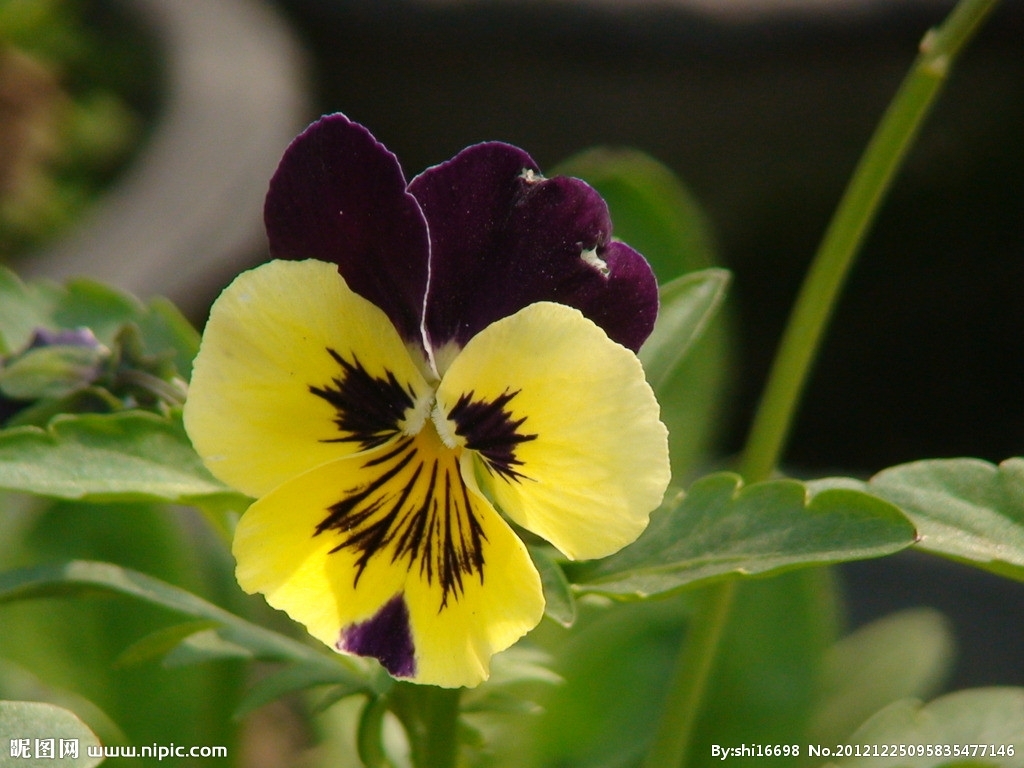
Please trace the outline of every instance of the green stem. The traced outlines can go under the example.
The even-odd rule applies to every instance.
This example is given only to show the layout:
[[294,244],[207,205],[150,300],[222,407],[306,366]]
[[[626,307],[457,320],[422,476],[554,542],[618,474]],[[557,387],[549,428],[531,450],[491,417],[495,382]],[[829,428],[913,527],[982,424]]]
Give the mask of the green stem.
[[410,741],[413,764],[418,768],[456,768],[458,755],[458,724],[462,689],[450,689],[399,682],[393,686],[390,693],[392,710],[402,723]]
[[[766,385],[740,463],[740,473],[748,484],[769,478],[779,462],[808,374],[850,267],[895,176],[948,75],[953,62],[999,0],[960,0],[941,26],[928,32],[921,42],[919,54],[875,132],[858,165],[824,237],[796,301]],[[693,730],[737,588],[735,580],[714,585],[702,595],[702,606],[687,632],[672,685],[645,768],[684,766]]]
[[430,705],[423,713],[426,730],[424,742],[423,760],[420,765],[424,768],[456,768],[458,752],[458,722],[462,689],[432,688],[426,702]]
[[861,159],[833,217],[798,296],[753,423],[739,469],[748,483],[768,478],[779,461],[810,369],[845,279],[885,195],[947,77],[954,60],[996,4],[998,0],[961,0],[940,27],[929,31],[922,40],[918,57],[883,117]]
[[699,597],[700,603],[689,625],[686,638],[682,645],[652,749],[648,754],[642,768],[667,768],[684,765],[705,690],[712,671],[719,642],[727,622],[737,585],[734,579],[709,586]]
[[365,768],[389,768],[390,764],[383,745],[383,725],[388,703],[386,697],[380,696],[374,696],[368,700],[361,714],[357,732],[357,750],[361,761]]

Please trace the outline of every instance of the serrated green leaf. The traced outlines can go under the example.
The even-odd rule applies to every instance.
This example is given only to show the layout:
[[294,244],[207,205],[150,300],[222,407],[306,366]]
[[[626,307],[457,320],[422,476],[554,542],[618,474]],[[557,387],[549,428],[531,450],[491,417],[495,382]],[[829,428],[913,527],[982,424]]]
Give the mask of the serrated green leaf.
[[[867,755],[844,757],[829,764],[844,768],[897,768],[937,768],[944,765],[956,765],[958,760],[1008,768],[1021,768],[1024,764],[1024,688],[994,687],[960,691],[943,696],[925,705],[916,700],[903,700],[889,705],[870,718],[844,743],[877,746],[896,746],[897,755],[883,756],[870,751]],[[898,745],[909,747],[943,746],[938,755],[898,755]],[[968,747],[967,754],[955,755],[953,749]],[[944,752],[948,744],[950,755]]]
[[39,597],[85,593],[98,591],[122,594],[190,616],[211,621],[218,625],[218,634],[223,640],[249,650],[256,658],[306,664],[337,670],[338,676],[344,676],[355,685],[363,685],[371,690],[367,669],[356,660],[346,657],[334,658],[287,637],[249,622],[191,593],[142,573],[103,562],[73,561],[68,563],[31,567],[0,573],[0,603]]
[[918,528],[921,538],[918,547],[1024,582],[1024,458],[1011,458],[997,466],[972,457],[911,462],[884,470],[869,481],[868,490],[900,507]]
[[665,593],[694,583],[731,574],[764,574],[802,566],[827,564],[891,554],[915,542],[915,529],[893,505],[860,491],[834,487],[812,495],[807,485],[795,480],[773,480],[744,486],[739,475],[719,472],[696,481],[685,496],[671,500],[653,515],[648,529],[634,544],[604,560],[566,565],[567,575],[579,590],[622,596],[643,597]]
[[[2,737],[0,752],[0,768],[90,768],[103,762],[103,757],[89,757],[88,749],[100,745],[97,737],[74,713],[51,704],[36,702],[0,701],[0,733]],[[77,741],[77,754],[74,758],[61,754],[61,742]],[[38,741],[44,742],[43,749],[53,750],[40,753]],[[21,757],[23,748],[27,750],[26,757]]]
[[692,346],[702,334],[722,304],[730,278],[730,273],[721,269],[708,269],[681,276],[662,286],[659,292],[661,304],[653,332],[638,352],[649,382],[659,397]]
[[206,470],[190,443],[178,416],[168,419],[141,410],[111,414],[66,415],[55,418],[46,429],[29,426],[0,430],[0,488],[65,499],[106,500],[153,499],[182,502],[233,493]]
[[859,724],[886,705],[905,698],[922,698],[935,694],[951,669],[954,659],[954,644],[950,622],[939,612],[927,607],[906,610],[878,619],[836,642],[823,656],[821,674],[821,692],[809,730],[810,738],[822,744],[842,744]]

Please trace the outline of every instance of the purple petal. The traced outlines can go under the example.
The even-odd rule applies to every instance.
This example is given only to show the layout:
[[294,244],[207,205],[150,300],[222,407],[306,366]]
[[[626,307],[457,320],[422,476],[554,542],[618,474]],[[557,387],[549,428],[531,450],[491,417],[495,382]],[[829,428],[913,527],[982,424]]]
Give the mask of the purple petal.
[[428,339],[435,348],[451,340],[460,345],[491,323],[537,301],[554,301],[576,307],[605,330],[611,338],[636,351],[651,331],[657,312],[657,284],[644,258],[626,246],[610,241],[611,225],[607,207],[596,191],[578,179],[561,177],[545,180],[538,175],[536,164],[523,151],[505,144],[489,143],[471,146],[451,160],[419,175],[410,186],[429,222],[432,251],[430,284],[425,316]]
[[357,655],[375,658],[395,677],[412,677],[416,672],[415,651],[410,626],[410,615],[403,596],[399,594],[386,603],[375,615],[363,622],[345,627],[337,644],[339,650]]
[[291,259],[313,258],[336,263],[343,278],[353,290],[384,310],[404,338],[421,342],[420,326],[427,279],[429,245],[425,220],[415,199],[406,192],[406,182],[397,158],[382,145],[364,127],[337,113],[317,120],[293,141],[286,151],[271,182],[265,203],[264,215],[272,256]]
[[636,352],[651,333],[658,313],[659,302],[657,282],[649,264],[643,256],[624,243],[614,241],[598,251],[598,256],[607,264],[608,276],[603,285],[591,279],[575,293],[573,300],[564,302],[576,307],[608,333],[609,337]]
[[37,327],[26,349],[33,349],[54,346],[72,346],[98,348],[102,346],[95,336],[92,330],[86,327],[79,327],[75,329],[63,329],[54,331],[41,327]]

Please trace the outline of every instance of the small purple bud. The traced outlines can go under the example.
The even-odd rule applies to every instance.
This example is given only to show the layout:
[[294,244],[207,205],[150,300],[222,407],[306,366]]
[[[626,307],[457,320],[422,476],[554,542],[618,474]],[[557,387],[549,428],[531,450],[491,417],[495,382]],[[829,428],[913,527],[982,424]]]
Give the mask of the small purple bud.
[[27,350],[53,346],[63,346],[86,347],[97,349],[103,346],[96,338],[92,330],[86,327],[80,327],[73,329],[62,329],[54,331],[43,327],[39,327],[34,330],[33,336],[26,348]]

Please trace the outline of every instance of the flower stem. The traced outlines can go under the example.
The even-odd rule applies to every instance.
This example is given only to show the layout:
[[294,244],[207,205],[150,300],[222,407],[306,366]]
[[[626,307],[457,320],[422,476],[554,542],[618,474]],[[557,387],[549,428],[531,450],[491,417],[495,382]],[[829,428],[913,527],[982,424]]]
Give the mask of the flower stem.
[[391,708],[404,726],[410,742],[413,765],[417,768],[454,768],[458,763],[458,724],[462,689],[451,689],[408,683],[396,683],[391,691]]
[[929,31],[923,38],[917,58],[882,119],[862,157],[832,219],[797,298],[756,413],[739,469],[748,483],[768,478],[780,459],[810,369],[847,274],[888,189],[946,79],[955,58],[999,0],[960,0],[941,27]]
[[421,765],[425,768],[456,768],[458,752],[458,722],[462,689],[432,688],[429,696],[425,697],[426,708],[423,713],[426,729]]
[[707,587],[699,597],[699,605],[692,618],[680,652],[652,749],[648,754],[642,768],[662,768],[684,765],[696,720],[700,712],[700,704],[713,668],[718,644],[727,622],[738,582],[731,579]]
[[[807,377],[841,289],[855,257],[896,174],[947,77],[953,62],[999,0],[960,0],[941,26],[925,34],[917,57],[871,139],[840,202],[802,286],[781,342],[740,461],[740,472],[748,484],[769,478],[780,460]],[[675,676],[645,768],[684,766],[693,731],[738,584],[732,579],[708,587],[700,597],[701,605],[684,639]]]

